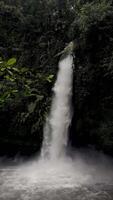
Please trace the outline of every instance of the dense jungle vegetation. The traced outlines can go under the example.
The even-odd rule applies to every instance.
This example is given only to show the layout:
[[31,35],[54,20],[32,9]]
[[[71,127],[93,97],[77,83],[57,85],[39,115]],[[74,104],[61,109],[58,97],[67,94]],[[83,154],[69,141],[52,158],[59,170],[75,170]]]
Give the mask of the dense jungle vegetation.
[[73,120],[70,128],[69,141],[69,145],[74,147],[91,146],[103,151],[106,153],[113,155],[113,2],[109,0],[25,0],[1,0],[0,3],[0,154],[12,156],[18,154],[29,155],[38,151],[41,147],[43,136],[43,126],[50,107],[52,94],[51,89],[55,80],[57,72],[57,65],[60,58],[56,55],[63,50],[70,41],[74,41],[75,45],[74,56],[74,65],[73,96]]

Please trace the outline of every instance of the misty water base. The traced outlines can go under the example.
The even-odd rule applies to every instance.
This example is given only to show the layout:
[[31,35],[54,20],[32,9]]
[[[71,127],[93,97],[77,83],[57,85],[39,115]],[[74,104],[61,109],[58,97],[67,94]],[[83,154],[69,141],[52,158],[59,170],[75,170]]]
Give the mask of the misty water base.
[[80,152],[70,150],[70,153],[67,149],[68,135],[69,126],[71,121],[72,113],[71,99],[72,89],[72,76],[73,72],[72,68],[73,64],[73,58],[70,54],[66,58],[59,63],[59,69],[57,79],[55,85],[53,89],[54,93],[51,110],[44,129],[44,141],[42,147],[41,156],[35,158],[28,162],[17,162],[13,165],[6,162],[5,166],[1,161],[0,170],[0,200],[113,200],[113,160],[97,152],[86,151]]
[[60,200],[58,199],[67,200],[113,200],[113,160],[112,160],[104,155],[100,154],[96,152],[87,152],[89,151],[81,152],[76,151],[72,157],[67,157],[63,158],[58,161],[48,161],[33,159],[36,161],[31,161],[24,163],[13,165],[6,163],[5,167],[1,162],[0,173],[0,200]]

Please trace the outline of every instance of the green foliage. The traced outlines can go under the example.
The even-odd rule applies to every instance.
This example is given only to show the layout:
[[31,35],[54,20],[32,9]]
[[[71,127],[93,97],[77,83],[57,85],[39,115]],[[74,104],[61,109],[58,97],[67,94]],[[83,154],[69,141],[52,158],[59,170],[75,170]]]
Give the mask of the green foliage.
[[100,25],[98,24],[104,21],[108,18],[111,18],[113,15],[113,8],[111,2],[112,1],[100,0],[102,1],[96,0],[98,1],[87,1],[84,3],[80,1],[77,1],[75,6],[74,9],[74,15],[75,17],[69,29],[69,36],[73,38],[74,37],[80,37],[82,35],[83,38],[86,35],[83,35],[89,31],[90,31],[91,26],[92,27]]
[[87,3],[81,7],[83,8],[80,9],[80,13],[78,13],[78,15],[80,26],[80,30],[84,31],[88,31],[86,30],[91,26],[96,24],[101,21],[102,21],[108,16],[112,14],[113,14],[113,9],[109,1],[99,1],[101,2],[98,2],[94,3],[96,2]]
[[35,96],[37,99],[37,101],[41,100],[43,96],[41,94],[40,96],[40,91],[38,89],[38,85],[42,83],[43,82],[45,82],[45,84],[50,83],[54,80],[53,79],[54,75],[48,75],[50,76],[45,75],[44,77],[41,73],[36,73],[36,70],[34,73],[34,70],[28,68],[18,67],[16,65],[16,58],[12,58],[7,61],[6,60],[2,60],[2,58],[1,57],[0,64],[0,92],[1,90],[0,97],[0,106],[2,106],[7,103],[13,100],[14,102],[14,99],[18,101],[20,99],[24,97]]

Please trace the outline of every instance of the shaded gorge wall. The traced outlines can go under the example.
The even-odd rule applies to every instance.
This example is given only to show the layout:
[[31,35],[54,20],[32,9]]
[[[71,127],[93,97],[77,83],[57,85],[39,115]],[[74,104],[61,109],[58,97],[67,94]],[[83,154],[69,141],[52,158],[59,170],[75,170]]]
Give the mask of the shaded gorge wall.
[[[43,128],[46,117],[50,109],[52,94],[52,88],[56,79],[57,71],[57,65],[60,58],[55,56],[65,48],[69,42],[74,40],[76,45],[74,52],[74,65],[73,96],[73,120],[70,128],[69,143],[72,147],[92,146],[105,152],[113,155],[113,81],[113,6],[112,1],[105,1],[101,0],[91,1],[65,1],[62,10],[59,8],[58,1],[32,1],[25,0],[23,5],[23,1],[16,1],[10,0],[7,6],[7,1],[3,0],[0,3],[0,14],[1,18],[0,25],[0,56],[5,62],[12,57],[16,57],[17,62],[13,67],[17,68],[18,72],[10,70],[17,79],[13,83],[5,78],[3,78],[3,74],[0,66],[0,95],[0,110],[0,155],[14,155],[18,154],[27,155],[33,154],[40,151],[43,138]],[[26,86],[30,93],[26,95]],[[26,72],[19,73],[26,68]],[[18,92],[14,94],[15,88]],[[14,91],[10,94],[10,89]]]
[[83,146],[91,146],[100,150],[102,150],[106,153],[113,154],[113,95],[113,88],[111,87],[113,84],[113,80],[112,75],[113,71],[113,46],[111,42],[112,34],[111,27],[113,22],[109,21],[104,21],[99,24],[91,27],[87,32],[86,37],[83,37],[78,47],[75,52],[75,66],[74,70],[73,93],[73,104],[74,112],[70,134],[70,144],[75,147],[76,146],[80,147]]

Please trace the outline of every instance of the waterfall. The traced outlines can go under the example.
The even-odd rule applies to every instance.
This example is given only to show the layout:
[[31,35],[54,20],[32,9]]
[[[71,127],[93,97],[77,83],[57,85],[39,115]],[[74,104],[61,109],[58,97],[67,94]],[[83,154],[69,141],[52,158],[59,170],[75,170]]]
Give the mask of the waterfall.
[[73,59],[72,55],[68,55],[68,56],[59,62],[59,68],[57,78],[55,84],[53,88],[53,96],[51,108],[50,113],[46,121],[46,123],[44,129],[44,138],[43,142],[42,151],[41,153],[43,158],[48,158],[52,160],[57,159],[62,156],[65,152],[65,148],[67,144],[68,131],[72,116],[71,102],[72,92],[73,68],[72,70],[73,63]]

